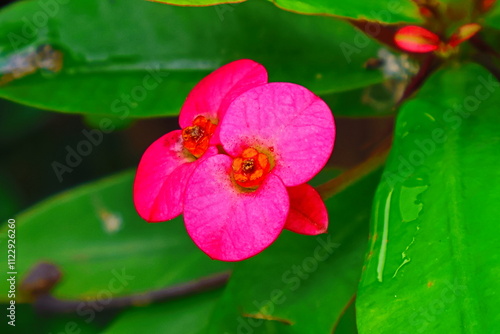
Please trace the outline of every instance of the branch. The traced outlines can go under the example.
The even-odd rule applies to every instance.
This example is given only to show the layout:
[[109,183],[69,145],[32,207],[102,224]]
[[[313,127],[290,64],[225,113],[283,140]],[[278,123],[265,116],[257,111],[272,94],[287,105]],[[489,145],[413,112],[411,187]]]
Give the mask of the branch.
[[478,52],[477,54],[473,55],[472,59],[487,69],[500,81],[500,67],[498,61],[500,58],[500,53],[498,52],[481,38],[481,36],[475,35],[471,40],[471,44],[475,47]]
[[396,104],[396,107],[398,107],[408,98],[416,91],[420,88],[427,78],[439,67],[441,62],[435,55],[431,53],[431,54],[427,55],[422,62],[421,66],[418,72],[411,80],[402,95],[400,99]]
[[[225,272],[216,274],[195,280],[157,290],[150,291],[143,293],[126,296],[115,297],[99,300],[65,300],[59,299],[53,296],[50,291],[59,280],[62,275],[54,275],[55,272],[60,272],[55,265],[46,263],[41,263],[32,270],[25,281],[31,284],[22,283],[24,287],[23,291],[29,293],[35,298],[34,303],[34,307],[38,312],[46,315],[64,313],[73,313],[80,310],[88,304],[99,304],[100,311],[125,308],[131,306],[145,305],[151,303],[170,300],[218,288],[226,284],[230,276],[230,272]],[[32,281],[46,282],[56,276],[57,280],[52,282],[52,284],[45,284],[45,290],[41,290],[39,285],[36,285],[36,289],[31,289],[33,286]],[[52,277],[43,277],[46,273],[50,273]],[[44,270],[40,270],[43,266]]]
[[342,310],[335,324],[334,325],[332,333],[335,333],[337,329],[340,322],[344,316],[347,310],[352,306],[356,299],[356,293],[353,294],[353,295],[346,304]]

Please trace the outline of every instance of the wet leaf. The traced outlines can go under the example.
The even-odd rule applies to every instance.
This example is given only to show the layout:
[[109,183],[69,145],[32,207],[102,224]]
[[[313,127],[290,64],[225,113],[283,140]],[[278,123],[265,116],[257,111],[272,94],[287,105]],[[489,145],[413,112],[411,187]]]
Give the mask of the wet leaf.
[[469,64],[464,66],[445,69],[434,74],[413,99],[405,104],[399,113],[393,148],[376,195],[372,219],[372,230],[366,266],[358,292],[357,309],[359,333],[495,333],[500,331],[500,300],[497,295],[500,290],[500,255],[495,250],[500,242],[498,231],[498,202],[500,198],[500,185],[494,181],[500,178],[498,149],[500,145],[498,106],[500,102],[499,84],[489,72],[477,65]]

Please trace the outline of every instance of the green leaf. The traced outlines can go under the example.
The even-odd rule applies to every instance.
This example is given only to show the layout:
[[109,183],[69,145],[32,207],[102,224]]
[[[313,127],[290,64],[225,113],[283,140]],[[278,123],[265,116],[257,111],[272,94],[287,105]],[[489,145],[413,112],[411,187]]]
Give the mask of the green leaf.
[[[193,244],[186,232],[181,217],[165,223],[148,224],[137,215],[132,200],[132,185],[134,173],[128,172],[123,174],[77,188],[54,197],[16,217],[16,268],[19,283],[33,266],[40,261],[48,261],[57,265],[63,273],[63,279],[57,286],[54,292],[55,297],[71,299],[92,298],[104,292],[112,291],[113,295],[124,295],[156,289],[226,270],[233,264],[211,260]],[[1,251],[7,254],[6,244],[7,234],[5,225],[0,236]],[[0,288],[8,292],[8,281],[0,280]],[[0,299],[3,303],[7,300],[7,294],[1,294]],[[23,298],[17,300],[22,303]]]
[[[282,81],[298,83],[320,94],[359,88],[383,81],[380,71],[368,71],[362,66],[366,60],[375,56],[379,45],[345,22],[325,17],[309,17],[283,11],[264,1],[253,1],[241,4],[199,8],[178,7],[138,0],[96,1],[72,1],[60,7],[50,19],[44,29],[34,27],[38,33],[35,39],[28,36],[30,18],[41,11],[36,1],[18,2],[0,11],[0,73],[4,71],[6,79],[17,69],[17,78],[0,86],[0,97],[41,108],[65,112],[113,115],[120,118],[176,115],[188,93],[201,78],[222,65],[236,59],[249,58],[262,63],[268,70],[271,81]],[[50,61],[57,64],[57,52],[63,52],[63,65],[58,73],[47,69],[57,70],[56,65],[49,66]],[[33,60],[36,54],[44,54],[44,66]],[[37,66],[46,68],[36,71]]]
[[332,179],[338,176],[342,173],[342,171],[336,168],[330,167],[331,166],[326,166],[323,170],[318,173],[310,182],[308,182],[311,186],[316,187],[331,180]]
[[491,26],[497,29],[500,29],[500,4],[496,3],[495,3],[491,9],[487,14],[485,17],[485,21],[487,25]]
[[247,0],[155,0],[158,2],[167,4],[171,5],[188,6],[210,6],[222,4],[233,4],[240,3],[245,1]]
[[167,333],[184,334],[205,334],[211,314],[215,309],[215,305],[221,294],[222,290],[218,290],[200,294],[176,300],[152,305],[144,307],[137,307],[124,311],[106,330],[101,333],[105,334]]
[[96,114],[83,114],[83,120],[86,125],[91,128],[100,129],[103,124],[107,124],[104,122],[107,122],[113,126],[112,131],[116,131],[123,130],[129,127],[133,124],[133,119],[127,118],[123,118],[111,116],[103,116]]
[[284,9],[303,14],[336,16],[353,19],[361,20],[376,21],[386,23],[421,23],[422,19],[419,14],[417,6],[412,1],[400,0],[385,1],[371,0],[332,1],[332,0],[269,0],[279,7]]
[[500,185],[496,180],[500,178],[499,133],[500,115],[497,108],[500,103],[499,84],[490,73],[477,65],[469,64],[462,67],[449,68],[435,73],[412,100],[404,105],[398,117],[393,148],[376,195],[372,217],[372,235],[366,261],[366,266],[358,292],[357,313],[360,333],[500,333],[500,297],[500,264],[498,222],[498,203],[500,199]]
[[380,174],[375,173],[326,202],[330,217],[329,233],[317,236],[307,236],[285,231],[273,245],[255,257],[239,263],[235,268],[230,281],[213,315],[209,333],[219,334],[258,330],[274,324],[274,331],[267,329],[267,333],[301,333],[330,334],[356,290],[361,271],[372,197]]
[[347,309],[343,315],[342,316],[333,334],[358,334],[356,322],[355,308],[355,304],[353,302]]
[[[418,8],[409,1],[399,0],[395,0],[388,2],[372,0],[339,1],[321,0],[268,0],[280,8],[302,14],[315,15],[324,15],[372,21],[378,21],[386,23],[417,22],[421,22],[421,18],[418,12]],[[176,5],[187,6],[203,6],[216,5],[222,3],[229,3],[242,2],[247,0],[233,1],[207,0],[159,0],[159,2]]]

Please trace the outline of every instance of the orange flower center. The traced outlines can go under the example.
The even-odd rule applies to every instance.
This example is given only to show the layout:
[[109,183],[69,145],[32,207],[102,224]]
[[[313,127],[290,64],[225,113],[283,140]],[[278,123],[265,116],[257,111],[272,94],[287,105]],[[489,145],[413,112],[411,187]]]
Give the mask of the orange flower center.
[[269,172],[271,168],[269,158],[265,154],[258,152],[255,148],[249,147],[242,152],[241,156],[234,159],[232,164],[233,176],[234,179],[237,184],[245,188],[250,188],[258,186],[264,181],[265,177]]
[[201,157],[209,147],[210,140],[216,128],[216,124],[213,123],[209,120],[203,116],[197,116],[193,122],[193,125],[188,127],[184,128],[182,132],[183,144],[184,148],[197,158]]

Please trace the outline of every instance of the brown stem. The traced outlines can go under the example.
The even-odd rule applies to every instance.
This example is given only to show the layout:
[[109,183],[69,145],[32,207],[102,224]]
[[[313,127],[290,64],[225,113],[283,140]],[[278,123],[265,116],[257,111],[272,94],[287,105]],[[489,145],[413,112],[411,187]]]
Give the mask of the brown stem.
[[[52,314],[67,313],[72,313],[83,310],[88,307],[92,307],[99,311],[119,309],[135,305],[146,305],[154,302],[165,301],[206,291],[218,288],[226,284],[230,276],[230,272],[223,272],[206,277],[157,290],[150,291],[143,293],[126,296],[115,297],[91,300],[65,300],[59,299],[50,294],[50,290],[41,291],[40,289],[35,291],[39,293],[33,294],[35,299],[34,306],[39,313],[48,315]],[[38,271],[38,276],[40,272],[36,267],[32,272]],[[51,289],[55,284],[50,287]]]
[[500,54],[483,39],[482,38],[479,34],[474,35],[470,40],[471,45],[476,48],[476,49],[482,53],[485,53],[490,54],[496,57],[500,57]]
[[390,150],[392,141],[392,136],[390,136],[385,138],[366,160],[354,167],[348,170],[337,177],[315,188],[324,200],[325,200],[342,191],[360,179],[369,174],[384,164]]
[[332,334],[336,332],[338,326],[342,318],[351,305],[355,302],[356,296],[356,292],[349,300],[344,307],[341,312],[333,328]]
[[424,59],[420,68],[418,72],[412,79],[406,88],[396,106],[400,105],[415,92],[434,71],[439,67],[439,63],[435,55],[431,53]]

